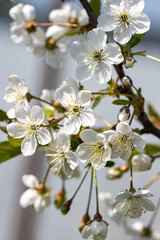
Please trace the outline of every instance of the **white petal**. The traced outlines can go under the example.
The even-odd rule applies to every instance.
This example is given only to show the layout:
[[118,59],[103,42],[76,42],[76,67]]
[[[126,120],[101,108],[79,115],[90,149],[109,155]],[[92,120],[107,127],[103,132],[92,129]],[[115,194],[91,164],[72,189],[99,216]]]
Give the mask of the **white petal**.
[[143,150],[146,144],[146,142],[144,138],[142,137],[137,133],[133,132],[134,133],[130,133],[130,140],[132,144],[133,144],[136,149]]
[[136,191],[133,195],[133,196],[140,197],[151,197],[154,195],[150,192],[152,191],[146,190],[140,190]]
[[123,24],[121,25],[115,29],[113,33],[113,37],[115,41],[121,43],[119,44],[124,44],[128,42],[130,39],[132,35],[132,33],[130,29],[125,26],[127,25]]
[[107,224],[103,221],[93,221],[91,225],[91,230],[93,235],[97,235],[100,234],[101,238],[102,236],[104,240],[105,239],[107,235],[108,229],[108,228]]
[[119,133],[121,133],[125,135],[126,135],[132,132],[132,129],[130,125],[126,122],[122,122],[118,123],[116,127],[116,131]]
[[150,28],[150,20],[148,16],[146,14],[142,13],[136,13],[131,19],[130,24],[129,26],[132,32],[134,33],[141,34],[147,32]]
[[80,133],[80,138],[81,138],[83,142],[89,142],[87,143],[92,142],[96,142],[97,140],[97,132],[91,129],[87,129],[83,131]]
[[14,138],[22,138],[26,136],[28,132],[27,127],[26,125],[16,122],[12,122],[14,123],[10,123],[7,127],[8,134]]
[[21,4],[18,4],[13,7],[9,10],[9,14],[12,19],[19,22],[23,21],[23,16],[22,12],[23,4],[19,3]]
[[123,151],[122,152],[121,156],[120,157],[125,160],[127,161],[130,157],[132,153],[132,149],[130,145],[127,145]]
[[45,33],[46,38],[52,37],[54,40],[60,38],[66,33],[67,33],[68,29],[67,27],[58,26],[54,25],[56,26],[52,26],[47,29],[46,34]]
[[130,13],[134,13],[134,14],[138,12],[142,12],[144,8],[144,0],[127,0],[127,3]]
[[84,53],[87,53],[89,49],[86,45],[81,43],[81,42],[76,41],[74,42],[73,42],[70,48],[70,53],[74,60],[78,61],[79,62],[83,61],[84,60],[83,55],[84,57]]
[[76,78],[81,81],[83,80],[87,80],[91,78],[94,72],[92,68],[92,71],[90,65],[86,65],[83,63],[79,63],[76,69]]
[[78,167],[79,163],[78,164],[78,160],[76,156],[73,152],[69,150],[66,155],[66,159],[68,163],[70,168],[73,170]]
[[115,197],[115,201],[117,202],[121,202],[125,200],[126,199],[127,199],[132,196],[132,193],[128,191],[121,191],[123,192],[119,192]]
[[116,133],[116,131],[112,130],[106,130],[108,131],[104,131],[103,133],[105,136],[107,140],[108,140],[108,139],[111,135]]
[[98,83],[103,84],[109,81],[110,81],[111,77],[111,66],[102,61],[96,65],[95,70],[95,76]]
[[62,99],[64,97],[64,93],[68,93],[69,94],[74,93],[74,89],[71,87],[73,86],[71,86],[65,81],[64,80],[60,87],[56,89],[55,94],[57,99]]
[[92,93],[90,91],[82,90],[78,93],[78,94],[77,98],[79,99],[82,104],[82,105],[87,106],[90,104],[90,101],[88,101],[91,97],[92,99]]
[[92,110],[86,107],[81,111],[81,112],[79,116],[79,120],[81,125],[84,126],[93,126],[95,123],[95,118],[93,114]]
[[43,111],[42,107],[38,106],[39,105],[34,105],[31,110],[31,118],[32,120],[35,124],[40,125],[43,123],[44,117],[45,116]]
[[51,142],[51,135],[48,129],[44,128],[45,127],[40,127],[37,131],[36,136],[39,144],[44,145],[49,144],[47,143]]
[[32,189],[29,189],[25,191],[20,198],[19,202],[21,206],[21,207],[25,208],[33,204],[36,199],[38,196],[38,194],[36,190]]
[[109,63],[110,64],[117,64],[121,63],[124,59],[122,54],[121,51],[120,46],[119,48],[118,44],[114,43],[111,43],[107,44],[103,52],[104,56],[106,53],[107,57],[105,60],[105,62]]
[[107,36],[106,34],[103,30],[96,28],[92,29],[92,30],[88,32],[87,36],[88,44],[90,45],[97,50],[100,50],[104,48],[106,44],[107,40]]
[[27,4],[23,6],[22,11],[25,21],[27,21],[35,19],[36,16],[35,9],[32,5]]
[[75,80],[71,78],[67,78],[66,81],[66,82],[69,86],[70,87],[74,90],[76,94],[79,92],[79,85]]
[[45,58],[46,63],[50,66],[54,68],[58,68],[58,69],[62,67],[63,64],[60,58],[56,53],[55,50],[51,50],[53,51],[48,51]]
[[64,134],[70,134],[68,135],[73,134],[77,134],[79,131],[81,124],[80,120],[79,122],[79,117],[75,116],[77,117],[73,117],[70,119],[66,119],[64,125],[64,126],[62,130],[62,132],[66,133]]
[[69,149],[70,145],[70,140],[68,136],[66,134],[62,133],[59,132],[57,135],[57,140],[63,150],[66,151]]
[[22,180],[24,185],[30,188],[34,188],[38,186],[39,182],[37,178],[33,175],[29,174],[30,175],[24,175],[22,176]]
[[39,196],[34,202],[34,207],[35,211],[39,213],[39,212],[43,212],[46,207],[50,204],[50,198],[48,197],[44,197],[39,195]]
[[151,200],[144,198],[139,198],[141,199],[136,199],[142,204],[142,208],[143,206],[146,210],[150,211],[154,211],[155,210],[155,206],[153,202]]
[[37,141],[35,137],[35,135],[31,134],[27,137],[26,136],[22,142],[21,149],[23,155],[26,156],[30,156],[34,154],[36,150],[37,145]]
[[101,14],[103,15],[100,15],[98,19],[98,23],[97,27],[103,30],[108,32],[114,30],[116,28],[117,24],[117,20],[114,18],[112,17],[114,16],[107,14],[109,15],[105,14]]
[[92,232],[91,231],[91,225],[87,225],[87,227],[86,225],[82,231],[82,238],[86,239],[90,236]]

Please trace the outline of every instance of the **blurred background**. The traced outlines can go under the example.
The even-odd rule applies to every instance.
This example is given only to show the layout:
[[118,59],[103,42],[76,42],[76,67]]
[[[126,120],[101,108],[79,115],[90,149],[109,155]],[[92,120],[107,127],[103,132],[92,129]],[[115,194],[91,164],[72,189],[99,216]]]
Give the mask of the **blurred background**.
[[[25,188],[22,183],[21,178],[24,174],[35,174],[39,179],[43,179],[48,166],[47,162],[41,153],[41,151],[37,151],[32,157],[25,157],[19,156],[0,165],[0,240],[41,240],[45,239],[50,240],[77,239],[81,239],[81,235],[78,231],[78,226],[85,211],[88,197],[90,176],[87,178],[72,205],[71,210],[66,216],[62,216],[61,212],[52,205],[45,210],[44,214],[36,214],[32,208],[22,209],[19,204],[19,199]],[[63,68],[59,71],[50,68],[40,59],[27,52],[23,44],[16,45],[11,41],[9,27],[11,20],[8,15],[8,11],[13,5],[18,3],[19,1],[0,0],[0,97],[0,108],[6,111],[9,109],[9,105],[3,99],[5,89],[8,85],[8,79],[9,75],[14,74],[24,77],[32,94],[39,97],[43,88],[57,88],[66,77],[74,77],[76,64],[68,55],[64,61]],[[142,92],[146,100],[146,103],[151,102],[160,114],[160,100],[159,96],[160,86],[160,63],[138,56],[140,57],[136,57],[137,62],[133,69],[126,70],[126,74],[133,78],[136,87],[142,87]],[[160,0],[146,0],[144,12],[151,18],[151,28],[139,46],[135,48],[135,51],[141,51],[146,50],[148,54],[160,58]],[[129,188],[129,173],[125,174],[123,178],[119,180],[110,181],[106,179],[107,169],[104,169],[98,172],[98,182],[100,191],[110,191],[114,195],[121,190]],[[25,4],[31,4],[35,6],[37,13],[37,22],[44,22],[48,21],[48,15],[51,10],[61,6],[61,0],[26,0],[21,2]],[[111,104],[112,98],[108,97],[101,102],[100,106],[95,109],[96,113],[107,119],[109,122],[114,123],[119,109],[119,107]],[[143,186],[150,178],[160,170],[159,163],[159,159],[157,159],[151,170],[147,172],[134,174],[134,183],[136,188]],[[109,228],[108,239],[112,240],[120,236],[124,240],[129,238],[129,236],[125,236],[123,231],[114,223],[108,220]],[[61,188],[61,183],[60,178],[54,176],[51,172],[47,181],[47,186],[52,186],[52,198]],[[83,165],[80,164],[81,175],[80,178],[67,181],[67,195],[69,199],[74,192],[84,173]],[[106,87],[96,83],[95,79],[89,81],[84,83],[86,89],[93,90],[100,89]],[[153,200],[156,204],[159,196],[159,183],[157,182],[149,188],[154,194]],[[91,207],[91,217],[95,212],[95,191],[93,191],[93,195]],[[141,219],[147,224],[152,215],[151,213],[146,213]],[[159,223],[160,219],[159,213],[153,227],[153,228],[160,231]],[[148,142],[157,142],[158,139],[152,136],[144,135]],[[6,140],[6,136],[0,132],[0,141]],[[138,122],[134,120],[133,124],[135,127],[140,126]],[[125,163],[121,160],[116,160],[118,165]],[[101,126],[104,124],[97,120],[97,125]],[[116,74],[114,71],[113,75],[116,79]]]

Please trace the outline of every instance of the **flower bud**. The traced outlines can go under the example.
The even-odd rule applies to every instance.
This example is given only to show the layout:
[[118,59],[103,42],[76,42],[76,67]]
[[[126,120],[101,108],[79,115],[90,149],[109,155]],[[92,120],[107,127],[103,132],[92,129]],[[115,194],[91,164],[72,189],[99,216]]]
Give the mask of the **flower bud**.
[[120,113],[118,115],[118,120],[121,121],[125,121],[129,119],[130,117],[130,111],[129,107],[125,106],[127,107],[124,107],[120,109]]
[[57,208],[61,208],[63,204],[65,201],[65,190],[63,189],[61,190],[60,191],[60,192],[54,196],[54,202]]
[[127,88],[131,88],[131,87],[133,84],[131,79],[129,78],[131,77],[125,76],[122,78],[122,84]]
[[128,165],[122,165],[124,166],[113,167],[115,168],[110,168],[107,174],[107,178],[111,180],[113,180],[119,178],[123,175],[124,172],[128,171],[128,167],[129,169]]
[[126,69],[131,68],[135,65],[134,64],[135,60],[134,59],[132,56],[127,56],[124,61],[124,64],[125,68],[128,68]]
[[87,224],[90,220],[90,216],[86,215],[84,217],[83,215],[82,222],[80,223],[78,228],[81,233],[82,231]]
[[72,200],[67,200],[69,201],[65,202],[61,208],[61,210],[62,214],[66,215],[70,210],[70,207],[72,203]]
[[133,171],[137,172],[138,171],[145,171],[150,169],[151,167],[152,162],[152,158],[149,155],[145,154],[137,154],[139,155],[135,155],[132,159],[132,165]]

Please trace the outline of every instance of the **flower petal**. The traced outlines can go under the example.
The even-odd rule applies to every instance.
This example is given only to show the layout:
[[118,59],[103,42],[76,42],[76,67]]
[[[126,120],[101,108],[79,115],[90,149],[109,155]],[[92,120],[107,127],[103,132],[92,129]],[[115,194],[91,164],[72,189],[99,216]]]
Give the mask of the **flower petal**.
[[34,134],[30,134],[30,135],[24,138],[22,142],[21,149],[23,155],[26,156],[30,156],[34,154],[36,150],[37,145],[37,141]]
[[92,99],[92,93],[90,91],[82,90],[78,93],[77,97],[80,101],[82,104],[83,105],[88,106],[90,103],[90,101],[88,101],[91,97]]
[[34,105],[33,107],[32,105],[31,112],[31,118],[34,123],[38,125],[41,125],[43,123],[44,117],[45,116],[43,111],[42,107],[38,106],[39,105]]
[[121,63],[124,59],[122,54],[121,51],[120,46],[119,48],[118,44],[114,43],[108,43],[103,51],[104,56],[106,53],[107,57],[105,60],[106,63],[111,64],[117,64]]
[[78,160],[76,156],[73,152],[69,150],[66,155],[66,159],[68,164],[69,164],[69,167],[73,170],[78,167],[79,163],[78,164]]
[[130,140],[132,144],[133,144],[136,149],[143,150],[146,144],[146,142],[144,138],[137,133],[133,132],[134,133],[130,133]]
[[36,190],[32,189],[29,189],[25,191],[20,198],[19,202],[21,207],[25,208],[33,204],[36,199],[38,196],[38,194]]
[[148,16],[146,14],[142,13],[138,13],[134,14],[130,21],[130,25],[129,26],[132,32],[134,33],[141,34],[148,31],[150,28],[150,20]]
[[125,24],[123,24],[121,25],[115,29],[113,33],[113,37],[115,41],[121,44],[123,44],[127,43],[130,39],[132,35],[132,33],[129,27],[128,29]]
[[14,138],[24,138],[27,134],[28,133],[27,126],[23,124],[16,122],[12,122],[14,123],[10,123],[7,127],[7,130],[8,134]]
[[127,0],[127,5],[129,9],[130,13],[134,13],[134,14],[138,12],[142,12],[144,8],[144,0]]
[[30,175],[23,175],[22,177],[22,181],[24,185],[30,188],[34,188],[38,186],[39,182],[37,178],[33,175],[29,174]]
[[98,63],[95,68],[95,76],[98,83],[103,84],[109,81],[110,81],[111,77],[111,67],[108,63],[107,65],[104,61],[102,61]]
[[86,107],[81,111],[81,112],[79,116],[79,120],[81,125],[84,126],[93,126],[95,123],[95,118],[93,114],[92,110]]
[[44,145],[49,144],[47,143],[51,142],[51,135],[48,129],[44,128],[45,127],[40,127],[37,131],[36,136],[39,144]]
[[90,65],[87,65],[83,63],[79,63],[76,69],[76,78],[81,81],[87,80],[91,78],[94,72],[93,69],[90,68]]
[[78,61],[79,62],[83,61],[84,59],[83,57],[84,53],[87,53],[89,49],[86,45],[80,42],[76,41],[74,42],[73,42],[70,48],[70,53],[74,60]]
[[59,132],[57,135],[57,140],[61,147],[64,151],[68,151],[70,146],[70,140],[68,136],[66,134],[62,133]]
[[103,49],[105,46],[107,41],[107,37],[106,33],[102,30],[98,28],[96,28],[92,29],[92,30],[88,32],[87,36],[88,44],[97,50],[97,51]]
[[133,196],[140,197],[151,197],[154,195],[150,192],[152,191],[146,190],[140,190],[136,191],[133,195]]
[[132,193],[128,191],[121,191],[123,192],[119,192],[115,197],[116,198],[114,198],[117,203],[120,202],[125,201],[123,200],[127,199],[132,196]]
[[114,19],[112,15],[107,14],[103,14],[99,16],[98,19],[98,23],[97,27],[103,30],[103,31],[107,31],[107,32],[111,31],[115,29],[117,25],[117,20],[115,18]]
[[85,130],[80,133],[80,138],[81,136],[82,141],[90,143],[88,142],[96,142],[97,140],[97,132],[91,129],[87,129]]
[[116,127],[116,131],[119,133],[121,133],[125,135],[131,133],[132,131],[132,129],[130,125],[126,122],[122,122],[118,123]]

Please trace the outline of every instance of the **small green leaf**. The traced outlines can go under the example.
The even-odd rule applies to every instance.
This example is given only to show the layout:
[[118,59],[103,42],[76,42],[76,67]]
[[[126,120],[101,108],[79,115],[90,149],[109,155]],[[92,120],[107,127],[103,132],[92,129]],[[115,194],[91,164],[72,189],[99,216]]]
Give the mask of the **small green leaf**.
[[92,9],[96,17],[98,18],[100,14],[101,8],[101,0],[91,0],[90,2],[90,6]]
[[147,144],[145,147],[145,153],[150,155],[154,155],[160,152],[160,144]]
[[150,116],[154,116],[158,118],[160,117],[158,113],[156,111],[154,107],[149,103],[147,107],[148,107],[148,112]]
[[72,138],[71,139],[71,148],[76,150],[77,148],[82,142],[80,139]]
[[15,147],[17,147],[21,145],[23,138],[18,138],[20,139],[12,138],[9,134],[8,136],[8,140],[11,145]]
[[99,96],[97,97],[96,97],[93,103],[92,108],[93,109],[99,104],[102,99],[102,98],[103,97]]
[[135,128],[134,130],[133,128],[133,132],[135,132],[139,134],[141,134],[141,132],[139,128]]
[[107,161],[106,165],[104,166],[107,167],[113,167],[115,164],[115,162],[111,161]]
[[7,130],[7,128],[5,127],[0,126],[0,128],[4,133],[8,133]]
[[53,111],[52,110],[43,108],[43,110],[47,118],[51,118],[49,117],[53,116]]
[[2,121],[11,122],[11,121],[8,117],[5,111],[4,111],[0,109],[0,121]]
[[118,100],[114,100],[112,103],[112,104],[119,105],[129,105],[130,103],[130,101],[129,100],[121,99],[116,99]]
[[21,150],[20,147],[15,147],[12,145],[7,141],[3,142],[0,142],[0,163],[2,163],[8,160],[21,154]]
[[131,38],[129,42],[127,44],[128,49],[129,48],[133,48],[134,47],[141,42],[141,41],[145,35],[145,33],[141,34],[134,34]]

